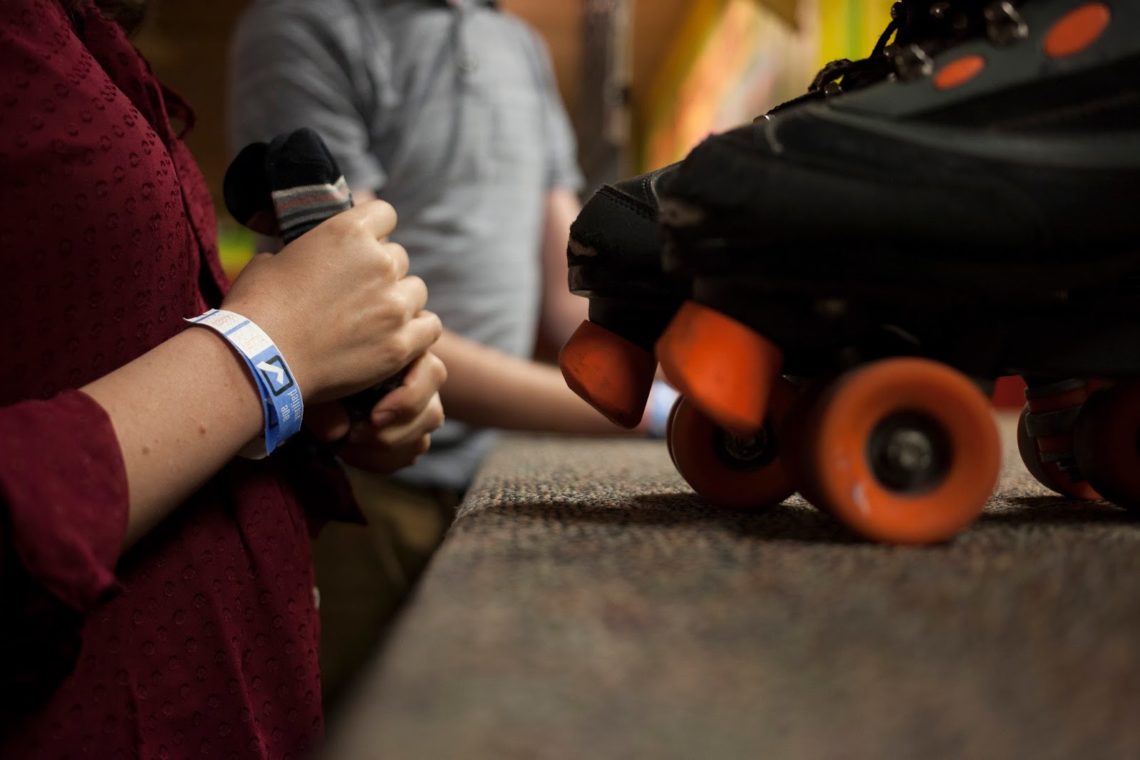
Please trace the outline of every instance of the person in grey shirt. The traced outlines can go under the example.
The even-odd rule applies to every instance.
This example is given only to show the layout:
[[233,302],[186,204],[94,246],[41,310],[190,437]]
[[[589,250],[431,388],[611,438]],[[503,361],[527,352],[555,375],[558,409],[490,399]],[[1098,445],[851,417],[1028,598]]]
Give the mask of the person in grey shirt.
[[398,209],[400,221],[397,239],[410,253],[412,272],[428,282],[432,306],[448,330],[435,350],[450,371],[442,396],[449,420],[433,438],[433,449],[398,477],[411,484],[464,490],[491,441],[490,427],[581,433],[612,433],[618,430],[568,390],[556,369],[529,362],[539,328],[551,344],[560,345],[585,317],[586,302],[567,293],[565,247],[569,225],[579,209],[576,193],[581,184],[572,133],[556,89],[547,53],[539,37],[519,19],[494,9],[492,3],[411,0],[256,0],[241,20],[231,50],[230,135],[233,148],[307,125],[323,136],[358,198],[378,194]]
[[[538,336],[559,347],[586,316],[586,301],[568,293],[565,252],[569,226],[579,209],[574,139],[554,82],[548,55],[538,35],[521,21],[485,2],[450,0],[255,0],[240,21],[232,46],[229,118],[232,149],[307,125],[322,134],[357,197],[381,196],[395,207],[400,218],[396,240],[407,248],[412,271],[430,286],[430,307],[444,321],[444,335],[432,350],[446,363],[450,377],[440,391],[449,420],[433,437],[432,450],[397,476],[402,482],[368,480],[350,471],[361,505],[374,527],[388,525],[412,559],[359,561],[357,569],[382,564],[406,580],[425,560],[447,519],[417,536],[412,526],[423,521],[425,503],[453,505],[493,440],[490,428],[593,434],[621,432],[566,388],[558,369],[530,360]],[[373,551],[384,539],[351,537],[330,525],[315,546],[326,639],[338,638],[337,650],[352,648],[346,637],[361,636],[360,596],[341,605],[358,623],[333,621],[337,581],[330,573],[347,571],[361,551]],[[337,680],[322,646],[326,683]],[[351,541],[370,543],[371,549],[352,548]]]

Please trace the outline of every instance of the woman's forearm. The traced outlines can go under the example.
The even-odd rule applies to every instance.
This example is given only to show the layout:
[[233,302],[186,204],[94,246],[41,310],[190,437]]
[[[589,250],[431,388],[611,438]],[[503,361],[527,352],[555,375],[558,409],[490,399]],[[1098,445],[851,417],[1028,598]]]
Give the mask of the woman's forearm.
[[[364,388],[391,375],[427,350],[440,334],[439,318],[424,309],[428,295],[422,280],[408,276],[407,252],[386,240],[396,224],[396,212],[386,203],[372,202],[340,214],[293,242],[276,255],[255,256],[231,286],[221,306],[250,319],[272,337],[287,360],[306,402],[332,400]],[[260,396],[244,363],[222,338],[206,328],[189,328],[134,361],[81,389],[107,411],[121,448],[129,489],[129,513],[125,544],[132,544],[224,465],[263,428]]]
[[137,359],[80,389],[103,407],[111,419],[122,452],[129,488],[129,517],[124,545],[130,546],[153,527],[257,435],[263,424],[259,395],[244,363],[219,336],[204,328],[190,328],[167,341]]

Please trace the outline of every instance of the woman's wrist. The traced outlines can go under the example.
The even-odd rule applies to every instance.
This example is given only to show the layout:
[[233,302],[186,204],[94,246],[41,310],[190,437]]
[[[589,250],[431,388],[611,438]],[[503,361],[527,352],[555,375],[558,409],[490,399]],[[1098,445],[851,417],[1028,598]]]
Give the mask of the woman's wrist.
[[262,299],[251,300],[247,298],[237,299],[226,298],[217,310],[239,314],[251,321],[267,334],[282,354],[288,358],[291,371],[307,401],[315,391],[323,386],[324,381],[315,370],[319,369],[315,362],[310,361],[306,351],[312,342],[305,335],[298,335],[294,316],[287,307],[278,308],[262,303]]
[[193,372],[214,388],[216,394],[225,394],[228,403],[218,405],[230,410],[231,419],[239,423],[246,442],[259,437],[263,421],[261,395],[255,379],[249,371],[243,358],[220,336],[210,330],[195,330],[187,329],[170,339],[164,346],[171,348],[178,347],[177,351],[195,362]]
[[226,341],[245,366],[259,395],[263,417],[262,447],[256,446],[243,450],[243,455],[255,457],[270,454],[301,429],[304,407],[300,386],[281,350],[261,327],[245,316],[229,310],[210,309],[200,316],[187,320],[190,324],[211,330]]
[[183,330],[136,359],[80,388],[107,412],[120,446],[129,482],[130,514],[126,546],[131,544],[224,465],[247,443],[257,437],[263,421],[258,392],[246,367],[224,340],[206,330]]

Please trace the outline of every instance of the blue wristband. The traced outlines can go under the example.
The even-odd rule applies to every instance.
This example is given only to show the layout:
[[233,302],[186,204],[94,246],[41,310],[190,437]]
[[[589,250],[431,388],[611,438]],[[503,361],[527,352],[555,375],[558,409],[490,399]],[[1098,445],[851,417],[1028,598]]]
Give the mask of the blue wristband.
[[197,317],[185,320],[193,325],[210,328],[224,338],[244,360],[254,379],[262,401],[264,420],[264,454],[259,449],[254,456],[243,450],[242,455],[258,458],[269,455],[289,438],[300,430],[303,416],[303,402],[300,390],[284,358],[270,337],[249,319],[229,311],[212,309]]

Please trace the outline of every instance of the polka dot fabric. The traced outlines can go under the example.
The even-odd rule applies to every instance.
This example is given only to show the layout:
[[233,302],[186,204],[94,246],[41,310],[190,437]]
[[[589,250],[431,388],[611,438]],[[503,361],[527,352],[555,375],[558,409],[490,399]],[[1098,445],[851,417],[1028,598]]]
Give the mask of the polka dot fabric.
[[161,86],[120,30],[87,5],[69,15],[52,0],[5,0],[0,6],[0,237],[0,299],[6,312],[0,339],[0,579],[5,606],[0,659],[0,757],[284,758],[304,756],[322,730],[307,517],[279,462],[234,462],[128,554],[118,557],[125,522],[126,482],[110,422],[97,406],[73,389],[109,372],[183,329],[182,319],[218,302],[226,286],[216,256],[213,212],[202,180],[176,130],[193,122],[188,108]]

